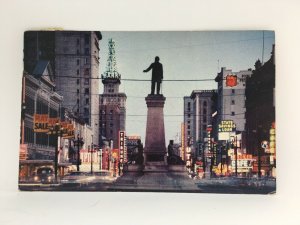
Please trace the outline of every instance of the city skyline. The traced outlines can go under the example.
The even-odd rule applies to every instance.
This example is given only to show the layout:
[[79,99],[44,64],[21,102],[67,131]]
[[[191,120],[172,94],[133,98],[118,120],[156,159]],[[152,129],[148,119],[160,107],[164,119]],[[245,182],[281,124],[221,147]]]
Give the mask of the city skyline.
[[[216,192],[233,193],[232,184],[241,193],[276,193],[276,164],[275,77],[275,46],[272,42],[274,33],[261,31],[227,32],[122,32],[103,34],[98,31],[31,31],[24,34],[24,62],[20,143],[19,189],[24,190],[59,190],[135,191]],[[101,62],[103,72],[100,71],[100,59],[104,60],[105,48],[99,45],[104,37],[108,37],[109,51],[106,67],[105,62]],[[261,52],[264,62],[265,44],[272,45],[271,56],[262,64],[258,56]],[[163,77],[162,92],[154,91],[153,86],[155,82],[160,83]],[[211,185],[216,185],[218,177],[226,177],[221,186],[214,190]],[[116,43],[115,37],[119,38],[120,49]],[[220,61],[226,61],[225,65],[220,65]],[[104,87],[100,89],[100,78]],[[254,60],[254,69],[250,67]],[[152,74],[146,74],[152,68]],[[92,119],[99,116],[97,121]],[[39,182],[41,186],[35,187]]]
[[[177,140],[180,136],[180,126],[183,121],[183,97],[191,94],[193,90],[206,90],[217,89],[217,84],[214,80],[217,74],[223,66],[235,72],[242,70],[254,69],[254,65],[257,59],[262,60],[262,54],[264,54],[263,61],[267,61],[271,54],[272,46],[275,42],[275,35],[273,31],[203,31],[169,32],[166,31],[162,32],[102,32],[102,39],[100,43],[100,74],[103,74],[106,69],[106,62],[108,54],[108,39],[111,38],[115,40],[116,44],[116,56],[118,72],[120,73],[123,80],[121,80],[120,91],[126,93],[127,97],[126,128],[127,135],[137,134],[141,136],[143,142],[145,135],[147,110],[144,98],[150,93],[150,84],[151,74],[142,72],[154,61],[154,56],[159,56],[164,68],[164,79],[162,87],[162,93],[166,98],[165,109],[164,107],[165,119],[166,141],[173,139]],[[194,80],[192,81],[173,81],[171,80]],[[102,93],[103,87],[101,83],[100,88],[100,93]]]

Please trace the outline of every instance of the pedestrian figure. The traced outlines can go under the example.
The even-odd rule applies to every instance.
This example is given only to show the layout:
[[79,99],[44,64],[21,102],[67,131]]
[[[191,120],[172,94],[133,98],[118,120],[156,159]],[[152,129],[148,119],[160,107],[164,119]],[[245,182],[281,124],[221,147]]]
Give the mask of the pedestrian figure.
[[155,62],[153,63],[145,70],[142,72],[147,72],[151,70],[152,68],[152,72],[151,89],[151,95],[154,95],[155,89],[155,83],[157,86],[156,92],[158,96],[160,93],[160,87],[163,77],[163,67],[161,63],[159,62],[159,58],[157,55],[155,58]]
[[143,146],[140,140],[138,140],[138,144],[137,149],[138,147],[138,153],[136,157],[136,164],[141,165],[142,165],[144,161],[143,152]]

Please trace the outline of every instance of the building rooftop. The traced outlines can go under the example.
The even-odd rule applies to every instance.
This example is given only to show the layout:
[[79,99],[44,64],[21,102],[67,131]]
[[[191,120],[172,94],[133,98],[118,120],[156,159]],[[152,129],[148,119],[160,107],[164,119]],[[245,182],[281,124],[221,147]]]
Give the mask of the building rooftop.
[[212,96],[212,94],[217,93],[217,90],[213,89],[214,90],[193,90],[191,94],[190,98],[193,98],[197,95],[204,96],[202,97],[208,96]]
[[45,69],[46,70],[49,63],[49,61],[45,60],[39,60],[36,65],[32,73],[33,75],[37,76],[41,76],[45,73]]

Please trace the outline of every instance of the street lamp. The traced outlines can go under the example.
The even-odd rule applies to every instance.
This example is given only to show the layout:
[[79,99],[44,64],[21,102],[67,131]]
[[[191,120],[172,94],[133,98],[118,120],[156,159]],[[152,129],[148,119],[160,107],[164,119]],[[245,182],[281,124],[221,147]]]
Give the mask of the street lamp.
[[234,147],[235,161],[235,174],[236,178],[238,175],[237,160],[237,147],[238,149],[237,142],[237,136],[235,136],[234,143]]
[[56,144],[55,147],[55,157],[54,161],[55,177],[55,182],[57,182],[58,165],[58,138],[59,136],[62,137],[63,128],[62,128],[58,122],[57,122],[53,128],[52,126],[49,130],[49,134],[51,135],[55,135]]
[[74,144],[74,146],[77,146],[77,171],[80,171],[80,149],[83,145],[84,144],[83,139],[83,138],[79,136],[79,134],[78,132],[77,139],[78,140],[73,140]]
[[91,135],[92,139],[91,148],[91,173],[93,173],[93,152],[94,148],[93,143],[93,135]]
[[107,160],[107,169],[109,172],[110,168],[110,161],[109,157],[110,153],[109,153],[108,149],[106,149],[106,153],[107,157],[106,156]]
[[102,168],[102,161],[103,157],[102,153],[103,155],[102,148],[100,148],[99,151],[99,159],[100,157],[99,162],[99,169],[101,172]]

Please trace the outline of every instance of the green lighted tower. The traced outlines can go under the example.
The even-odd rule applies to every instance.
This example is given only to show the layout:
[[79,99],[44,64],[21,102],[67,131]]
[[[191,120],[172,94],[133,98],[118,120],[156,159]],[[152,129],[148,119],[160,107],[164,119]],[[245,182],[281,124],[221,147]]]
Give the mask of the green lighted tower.
[[115,42],[113,39],[109,39],[108,45],[109,47],[109,49],[107,63],[106,70],[102,76],[102,81],[104,81],[107,79],[111,79],[118,80],[118,84],[119,82],[120,84],[121,74],[118,73],[116,60],[115,47]]
[[106,68],[101,76],[104,87],[103,93],[100,96],[100,116],[99,127],[100,141],[101,139],[103,144],[107,140],[114,149],[119,148],[119,131],[125,131],[126,115],[126,94],[119,92],[119,87],[121,83],[121,74],[118,72],[117,67],[116,57],[115,42],[113,39],[109,39],[108,44],[108,56]]

